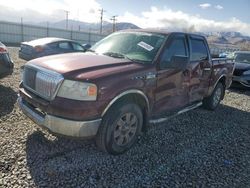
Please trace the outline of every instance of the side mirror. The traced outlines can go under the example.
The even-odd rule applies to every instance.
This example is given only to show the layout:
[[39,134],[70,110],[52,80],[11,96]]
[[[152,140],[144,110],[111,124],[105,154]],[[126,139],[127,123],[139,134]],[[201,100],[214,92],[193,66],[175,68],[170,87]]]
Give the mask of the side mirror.
[[170,61],[170,68],[174,68],[180,70],[185,70],[187,67],[188,61],[188,57],[186,56],[175,55],[173,56],[172,57]]
[[86,51],[91,48],[91,45],[89,44],[82,44],[82,46],[84,49]]

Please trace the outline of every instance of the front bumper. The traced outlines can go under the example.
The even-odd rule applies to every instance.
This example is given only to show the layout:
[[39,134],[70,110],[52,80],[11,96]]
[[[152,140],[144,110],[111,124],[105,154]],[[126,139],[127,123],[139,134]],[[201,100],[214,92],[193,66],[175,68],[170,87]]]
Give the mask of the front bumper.
[[53,133],[54,133],[67,136],[84,138],[88,137],[92,137],[96,135],[102,119],[98,119],[89,121],[75,121],[57,117],[52,115],[47,114],[43,114],[43,113],[37,110],[28,104],[19,97],[18,100],[19,105],[24,114],[26,114],[32,120],[37,124],[42,127],[47,129]]
[[20,58],[27,61],[31,60],[35,58],[32,54],[26,54],[19,50],[19,58]]
[[246,87],[250,87],[250,75],[245,75],[247,76],[233,76],[233,80],[232,78],[233,82],[238,82],[242,85]]

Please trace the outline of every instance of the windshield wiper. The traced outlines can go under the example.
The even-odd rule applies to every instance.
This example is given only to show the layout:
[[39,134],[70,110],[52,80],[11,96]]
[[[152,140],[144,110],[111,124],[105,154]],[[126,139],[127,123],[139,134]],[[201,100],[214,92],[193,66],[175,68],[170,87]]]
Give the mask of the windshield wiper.
[[116,58],[128,58],[123,54],[115,52],[104,52],[106,53],[102,53],[105,55]]
[[127,59],[133,62],[137,62],[140,60],[135,60],[130,58],[124,54],[119,53],[115,52],[106,52],[102,54],[112,57],[117,58]]
[[95,50],[91,49],[87,49],[86,52],[92,52],[97,54]]
[[143,64],[147,64],[149,62],[147,61],[140,60],[138,59],[134,59],[130,58],[124,54],[119,53],[115,52],[106,52],[102,54],[105,55],[112,57],[117,58],[127,59],[135,63]]

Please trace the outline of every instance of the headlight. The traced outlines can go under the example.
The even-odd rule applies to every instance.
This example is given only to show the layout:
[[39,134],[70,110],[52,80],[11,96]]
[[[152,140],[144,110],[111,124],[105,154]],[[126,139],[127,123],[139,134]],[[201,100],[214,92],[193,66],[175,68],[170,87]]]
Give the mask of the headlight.
[[243,75],[250,75],[250,70],[243,72]]
[[65,98],[77,100],[84,101],[95,101],[97,97],[97,87],[95,84],[80,82],[78,81],[64,80],[62,85],[61,86],[57,95],[57,96]]

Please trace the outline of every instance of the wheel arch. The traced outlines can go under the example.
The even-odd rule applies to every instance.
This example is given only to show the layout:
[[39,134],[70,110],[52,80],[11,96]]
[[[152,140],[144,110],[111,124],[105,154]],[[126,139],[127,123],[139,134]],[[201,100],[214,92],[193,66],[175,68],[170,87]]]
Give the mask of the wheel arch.
[[224,88],[223,95],[222,93],[222,98],[220,99],[224,99],[226,86],[226,75],[222,74],[224,75],[221,75],[214,86],[213,90],[214,90],[218,83],[222,83],[222,84]]
[[146,128],[146,125],[148,121],[148,114],[150,111],[150,105],[148,97],[141,90],[135,89],[130,89],[132,90],[127,90],[119,94],[111,100],[104,110],[101,115],[103,117],[113,106],[119,102],[126,101],[134,102],[141,108],[143,115],[143,130],[147,129]]

